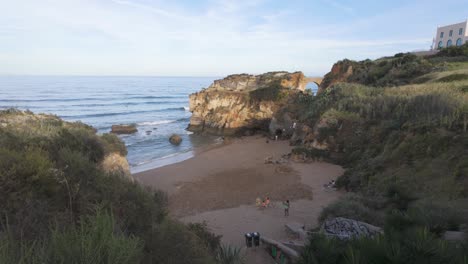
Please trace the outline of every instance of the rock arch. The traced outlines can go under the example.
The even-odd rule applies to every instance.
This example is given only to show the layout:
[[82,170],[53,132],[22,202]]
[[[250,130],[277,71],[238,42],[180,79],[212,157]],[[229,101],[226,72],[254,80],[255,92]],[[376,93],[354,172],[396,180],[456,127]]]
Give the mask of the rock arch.
[[307,83],[314,82],[317,86],[321,86],[320,85],[323,80],[323,77],[306,77],[306,78]]

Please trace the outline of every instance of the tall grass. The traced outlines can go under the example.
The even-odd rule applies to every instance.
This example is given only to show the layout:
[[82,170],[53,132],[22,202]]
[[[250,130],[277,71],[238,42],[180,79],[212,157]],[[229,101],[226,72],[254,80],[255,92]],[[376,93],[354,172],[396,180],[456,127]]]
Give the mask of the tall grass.
[[236,247],[224,245],[221,245],[218,250],[218,252],[216,256],[216,259],[218,264],[241,264],[245,263],[245,258],[242,253],[241,249]]
[[401,233],[370,238],[355,239],[346,241],[319,235],[310,238],[309,242],[302,254],[298,263],[303,264],[384,264],[388,263],[403,264],[407,263],[418,264],[426,264],[430,263],[439,264],[467,264],[468,256],[465,244],[451,245],[447,242],[440,239],[435,236],[426,229],[422,228],[408,230]]
[[135,237],[124,234],[116,227],[114,218],[110,215],[99,211],[94,215],[82,220],[79,225],[69,227],[64,230],[56,228],[52,231],[50,237],[46,238],[29,241],[18,241],[8,232],[2,235],[0,242],[0,263],[77,263],[82,263],[86,264],[97,263],[118,263],[123,264],[138,263],[141,259],[143,254],[142,241]]

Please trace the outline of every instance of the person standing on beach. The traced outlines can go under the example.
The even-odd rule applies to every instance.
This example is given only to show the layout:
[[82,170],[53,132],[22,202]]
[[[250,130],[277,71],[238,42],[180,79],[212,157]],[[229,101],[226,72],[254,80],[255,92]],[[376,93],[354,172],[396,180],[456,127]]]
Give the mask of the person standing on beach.
[[285,217],[289,216],[289,212],[290,204],[289,200],[286,200],[286,202],[283,202],[284,212],[284,216],[287,216]]

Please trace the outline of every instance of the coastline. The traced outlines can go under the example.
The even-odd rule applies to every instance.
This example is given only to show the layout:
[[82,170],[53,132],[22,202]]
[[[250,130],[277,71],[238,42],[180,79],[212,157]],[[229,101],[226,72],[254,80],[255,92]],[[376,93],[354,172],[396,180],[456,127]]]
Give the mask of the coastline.
[[206,144],[199,146],[195,146],[191,149],[183,152],[176,152],[167,156],[152,160],[146,163],[136,166],[130,168],[131,173],[132,175],[141,173],[149,171],[174,164],[179,163],[192,158],[199,154],[209,150],[229,144],[230,140],[226,140],[222,141],[220,136],[218,141],[218,139]]
[[[263,136],[251,136],[227,140],[224,144],[197,151],[192,158],[180,162],[138,173],[133,174],[134,178],[141,184],[165,191],[169,198],[169,211],[172,216],[184,222],[206,222],[214,232],[223,236],[223,242],[239,246],[243,243],[242,233],[256,231],[274,239],[289,239],[288,234],[284,230],[284,224],[291,222],[303,223],[308,229],[317,226],[317,219],[322,208],[340,197],[340,192],[324,190],[322,186],[341,175],[344,171],[340,166],[324,162],[300,163],[289,161],[279,164],[265,164],[265,158],[271,157],[275,160],[281,159],[283,155],[290,153],[292,148],[287,141],[268,141]],[[269,196],[273,206],[264,210],[258,209],[255,205],[256,198],[264,198]],[[284,217],[281,203],[286,200],[291,200],[291,217]]]

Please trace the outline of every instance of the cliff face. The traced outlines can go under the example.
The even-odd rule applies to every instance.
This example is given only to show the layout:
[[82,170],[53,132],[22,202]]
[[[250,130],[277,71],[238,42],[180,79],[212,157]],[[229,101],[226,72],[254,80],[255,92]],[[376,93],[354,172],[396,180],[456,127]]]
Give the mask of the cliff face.
[[209,87],[197,93],[190,95],[190,110],[192,114],[189,127],[190,131],[224,135],[229,135],[240,134],[246,131],[259,130],[266,130],[274,114],[287,100],[290,94],[296,93],[304,90],[306,83],[304,75],[300,72],[293,73],[281,72],[273,72],[255,76],[246,74],[232,75],[220,80],[217,80]]
[[347,60],[343,60],[338,62],[333,65],[331,71],[325,75],[323,80],[318,90],[318,94],[322,92],[329,87],[330,87],[335,84],[341,82],[348,82],[348,79],[353,75],[354,69],[357,63],[352,61]]

